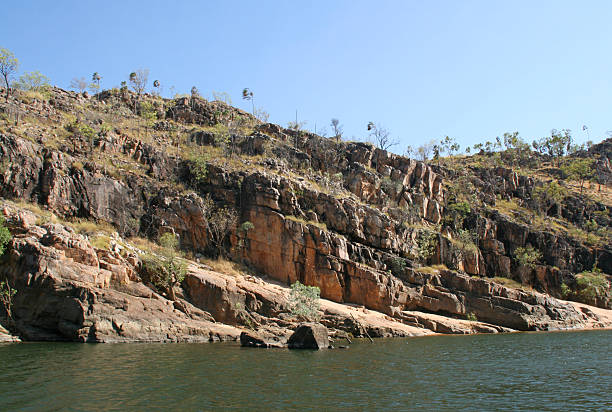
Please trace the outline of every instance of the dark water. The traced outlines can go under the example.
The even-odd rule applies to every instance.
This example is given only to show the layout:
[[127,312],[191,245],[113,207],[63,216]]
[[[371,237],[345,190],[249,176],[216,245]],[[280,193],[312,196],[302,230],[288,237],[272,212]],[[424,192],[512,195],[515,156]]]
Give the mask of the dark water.
[[299,351],[244,349],[232,344],[140,344],[90,345],[57,343],[0,345],[0,410],[200,410],[223,409],[246,410],[491,410],[612,411],[612,331],[463,336],[442,336],[354,343],[349,350],[319,351]]

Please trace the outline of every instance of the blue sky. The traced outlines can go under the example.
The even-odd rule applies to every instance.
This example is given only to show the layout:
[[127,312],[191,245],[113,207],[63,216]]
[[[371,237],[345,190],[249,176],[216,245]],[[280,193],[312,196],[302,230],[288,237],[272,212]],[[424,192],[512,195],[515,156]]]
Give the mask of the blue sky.
[[328,128],[331,117],[339,118],[344,127],[346,138],[364,139],[368,121],[380,123],[402,142],[393,151],[403,152],[408,143],[413,146],[448,135],[456,138],[463,147],[515,130],[530,141],[548,134],[552,128],[569,128],[578,142],[587,140],[581,125],[588,125],[591,140],[599,141],[611,129],[612,67],[612,2],[608,1],[308,1],[177,1],[175,5],[167,1],[26,1],[5,3],[2,8],[5,17],[0,28],[0,46],[12,50],[21,62],[20,72],[38,70],[60,87],[68,88],[72,77],[90,77],[95,70],[102,74],[102,88],[116,86],[137,68],[149,68],[151,81],[159,78],[167,93],[172,85],[179,93],[188,93],[194,84],[206,98],[214,91],[230,93],[235,105],[250,110],[250,103],[241,100],[241,90],[247,86],[255,93],[255,104],[270,113],[270,121],[285,125],[297,116],[310,129]]

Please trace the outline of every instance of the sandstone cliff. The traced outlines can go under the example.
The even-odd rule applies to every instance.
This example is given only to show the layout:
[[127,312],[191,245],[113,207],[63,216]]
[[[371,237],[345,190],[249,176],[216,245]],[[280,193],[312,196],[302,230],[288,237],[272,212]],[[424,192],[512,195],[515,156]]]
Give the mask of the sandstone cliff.
[[[297,281],[321,288],[322,322],[339,331],[377,336],[541,330],[610,326],[607,312],[557,299],[571,299],[606,309],[612,308],[610,281],[612,253],[609,187],[600,196],[585,197],[569,190],[562,202],[536,215],[535,192],[545,181],[541,173],[528,177],[507,167],[470,164],[429,164],[389,153],[364,143],[340,143],[312,134],[257,121],[252,116],[218,102],[153,99],[159,121],[151,128],[141,126],[135,95],[103,92],[97,102],[56,88],[48,102],[15,98],[0,105],[0,111],[9,114],[17,107],[30,116],[18,126],[6,115],[0,133],[0,197],[14,237],[0,265],[1,276],[17,289],[10,329],[26,340],[125,341],[187,341],[236,340],[242,328],[254,328],[281,342],[296,322],[287,315],[288,286]],[[128,238],[138,236],[154,239],[167,232],[178,234],[181,248],[191,256],[189,271],[174,300],[140,278],[140,251]],[[93,246],[91,240],[70,227],[78,219],[110,224],[115,233],[107,245]],[[211,210],[235,210],[238,218],[221,242],[210,228]],[[222,274],[197,262],[205,257],[221,255],[246,269],[237,275]],[[586,290],[580,273],[598,268],[604,287]],[[542,255],[536,264],[525,265],[516,260],[517,252],[529,245]],[[596,150],[600,170],[610,164],[603,144]],[[600,229],[592,233],[582,228],[592,220]],[[476,237],[467,244],[459,235],[470,231]],[[241,223],[249,221],[254,229],[242,230]],[[426,254],[424,240],[428,235],[431,248]],[[469,204],[458,215],[456,204]]]

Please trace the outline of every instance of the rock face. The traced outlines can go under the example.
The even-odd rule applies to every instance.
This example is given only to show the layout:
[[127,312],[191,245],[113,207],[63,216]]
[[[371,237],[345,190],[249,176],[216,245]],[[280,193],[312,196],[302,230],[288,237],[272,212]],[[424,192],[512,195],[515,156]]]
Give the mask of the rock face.
[[301,324],[290,337],[288,341],[288,345],[289,349],[325,349],[329,347],[329,341],[327,328],[321,324],[313,323]]
[[25,340],[39,340],[93,342],[198,342],[236,340],[240,333],[239,329],[214,322],[211,316],[184,301],[174,302],[167,300],[137,281],[133,266],[119,254],[95,250],[84,237],[71,232],[70,228],[57,224],[48,224],[41,227],[33,226],[24,233],[15,236],[10,246],[11,250],[7,260],[2,266],[2,273],[19,292],[15,297],[13,308],[16,332]]
[[[359,336],[410,336],[437,333],[501,332],[511,330],[543,330],[610,325],[602,313],[557,300],[568,287],[577,291],[577,273],[598,268],[605,283],[612,281],[612,241],[605,242],[612,224],[609,204],[568,194],[561,204],[548,205],[545,215],[562,217],[578,228],[593,220],[604,233],[595,246],[572,235],[535,226],[520,217],[521,211],[494,208],[499,199],[516,201],[521,208],[534,208],[534,192],[545,183],[505,167],[471,166],[462,171],[398,156],[365,143],[345,143],[255,120],[252,116],[221,102],[211,102],[195,97],[153,102],[159,120],[154,130],[168,131],[176,126],[189,135],[181,149],[202,153],[219,143],[214,131],[190,131],[191,124],[228,127],[240,118],[255,130],[248,136],[232,135],[231,159],[208,159],[205,176],[194,173],[192,157],[168,149],[171,142],[159,134],[145,143],[116,127],[90,140],[76,133],[65,139],[44,125],[47,121],[60,123],[85,102],[85,97],[54,88],[50,102],[10,102],[43,122],[19,130],[8,124],[0,134],[0,197],[36,204],[41,210],[35,216],[22,209],[6,211],[14,238],[0,267],[0,275],[16,287],[14,331],[26,340],[121,341],[197,341],[237,339],[244,327],[246,341],[284,346],[296,322],[288,316],[288,286],[296,281],[321,288],[323,325]],[[255,275],[222,275],[193,261],[173,303],[138,277],[139,255],[113,240],[113,247],[101,249],[63,223],[54,223],[53,213],[61,219],[85,219],[111,223],[122,237],[137,235],[154,240],[163,232],[177,233],[182,249],[194,256],[220,254],[249,268]],[[455,227],[449,221],[454,181],[465,179],[473,195],[483,200]],[[209,195],[216,209],[231,208],[240,216],[219,250],[211,242]],[[126,116],[136,115],[135,96],[127,92],[100,94],[103,101],[117,105]],[[610,174],[610,140],[580,155],[598,157],[597,170],[601,180]],[[605,287],[593,294],[569,294],[570,298],[612,309],[612,291]],[[530,245],[543,255],[537,266],[520,266],[516,258],[517,249]],[[419,258],[419,237],[424,230],[437,232],[432,257]],[[478,234],[473,249],[460,253],[456,238],[461,228]],[[529,291],[506,287],[484,278],[507,277],[533,288]],[[6,102],[0,101],[0,112],[9,110]],[[240,229],[249,220],[253,230]]]

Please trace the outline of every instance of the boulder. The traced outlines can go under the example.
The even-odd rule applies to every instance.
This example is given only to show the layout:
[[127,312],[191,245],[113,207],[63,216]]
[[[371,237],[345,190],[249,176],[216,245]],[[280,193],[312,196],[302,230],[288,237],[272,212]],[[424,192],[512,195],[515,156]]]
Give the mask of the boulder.
[[289,349],[325,349],[329,347],[328,329],[321,324],[313,323],[307,323],[299,326],[291,336],[288,341],[288,345]]
[[264,348],[268,347],[267,343],[264,340],[262,336],[253,331],[243,331],[240,336],[240,340],[241,346],[246,347],[251,347]]

